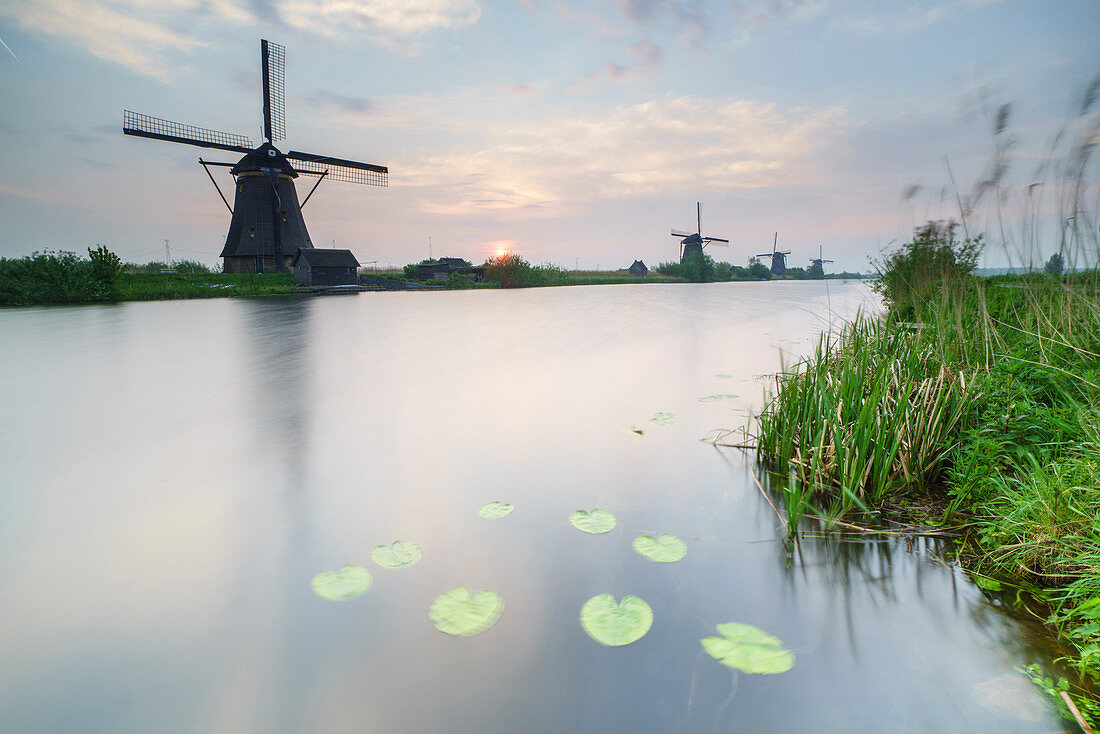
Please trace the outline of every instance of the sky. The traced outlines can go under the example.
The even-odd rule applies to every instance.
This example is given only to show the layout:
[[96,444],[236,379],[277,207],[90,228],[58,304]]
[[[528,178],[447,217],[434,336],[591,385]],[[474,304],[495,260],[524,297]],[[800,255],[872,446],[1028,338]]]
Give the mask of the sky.
[[[1084,125],[1073,112],[1100,67],[1100,3],[1095,0],[929,0],[922,2],[811,0],[344,0],[0,0],[0,258],[104,244],[129,262],[163,259],[166,238],[175,257],[216,264],[230,216],[197,159],[232,161],[232,154],[122,135],[122,109],[263,140],[258,41],[263,37],[286,47],[286,139],[279,147],[387,165],[389,188],[324,181],[303,211],[314,245],[350,248],[363,264],[400,265],[430,256],[459,256],[478,263],[505,248],[535,263],[608,269],[676,260],[679,246],[669,229],[695,230],[696,201],[702,203],[702,234],[731,239],[714,257],[737,265],[779,243],[793,265],[805,265],[821,248],[836,270],[868,270],[868,258],[903,240],[924,220],[958,217],[958,203],[983,177],[998,146],[1011,166],[999,212],[977,207],[969,227],[991,234],[984,265],[1001,266],[1012,252],[997,245],[996,223],[1024,211],[1018,193],[1033,182],[1059,128]],[[1007,130],[995,134],[997,114],[1008,103]],[[215,176],[228,194],[232,179],[223,168]]]

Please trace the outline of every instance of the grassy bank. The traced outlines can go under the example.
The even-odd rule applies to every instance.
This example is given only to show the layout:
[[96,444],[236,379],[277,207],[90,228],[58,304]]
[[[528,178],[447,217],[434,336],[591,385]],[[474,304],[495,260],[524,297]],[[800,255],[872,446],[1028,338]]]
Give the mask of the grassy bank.
[[225,297],[229,296],[244,297],[286,295],[296,292],[292,273],[281,273],[257,275],[241,274],[204,274],[170,273],[147,274],[141,273],[123,273],[117,282],[118,300],[133,301]]
[[890,310],[884,319],[860,319],[838,334],[823,336],[813,356],[778,377],[775,394],[758,417],[757,443],[760,460],[787,479],[783,491],[789,512],[796,517],[814,507],[835,518],[846,512],[897,512],[921,506],[925,522],[960,524],[968,528],[976,551],[970,559],[975,571],[996,581],[985,586],[1015,586],[1048,605],[1050,628],[1073,646],[1080,707],[1095,720],[1100,711],[1092,686],[1100,680],[1100,278],[1096,270],[1062,277],[1047,274],[977,278],[970,275],[980,242],[955,242],[952,230],[926,230],[885,263],[879,285]]

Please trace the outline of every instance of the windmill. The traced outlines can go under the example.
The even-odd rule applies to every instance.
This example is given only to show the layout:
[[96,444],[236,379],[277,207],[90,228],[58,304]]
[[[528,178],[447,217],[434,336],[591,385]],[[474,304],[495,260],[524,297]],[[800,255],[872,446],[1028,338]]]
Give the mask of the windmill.
[[[226,273],[288,271],[299,248],[313,248],[301,211],[324,178],[365,185],[386,186],[388,182],[388,167],[297,151],[281,152],[273,144],[285,138],[285,48],[261,39],[264,142],[257,147],[245,136],[191,126],[124,110],[123,117],[124,134],[244,154],[236,164],[199,160],[231,213],[230,226],[221,255]],[[235,178],[234,206],[230,206],[209,169],[210,165],[228,167]],[[301,173],[319,177],[300,205],[294,181]]]
[[675,229],[671,230],[671,236],[683,238],[681,240],[681,251],[680,258],[681,262],[689,255],[695,253],[702,254],[705,247],[709,244],[718,243],[718,246],[728,246],[730,240],[712,237],[705,237],[701,236],[701,204],[697,201],[697,230],[695,234],[690,234],[678,231]]
[[824,278],[824,263],[832,263],[835,261],[828,259],[823,259],[822,250],[822,246],[819,244],[819,257],[815,259],[811,257],[811,270],[818,268]]
[[762,253],[755,256],[759,258],[766,257],[771,257],[771,262],[770,271],[773,276],[779,277],[784,275],[786,271],[786,267],[785,256],[791,254],[791,251],[777,251],[777,231],[773,243],[773,250],[769,253]]

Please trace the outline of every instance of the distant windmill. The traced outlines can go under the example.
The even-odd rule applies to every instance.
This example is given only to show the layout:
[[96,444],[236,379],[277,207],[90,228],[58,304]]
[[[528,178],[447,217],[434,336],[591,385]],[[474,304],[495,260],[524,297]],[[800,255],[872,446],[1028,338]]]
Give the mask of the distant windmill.
[[681,251],[680,258],[681,262],[689,255],[695,253],[702,254],[705,247],[709,244],[718,243],[718,246],[728,246],[730,240],[712,237],[705,237],[701,236],[701,204],[697,201],[697,233],[689,234],[672,229],[671,236],[682,238],[681,243]]
[[[299,248],[313,248],[300,210],[325,177],[357,184],[387,186],[388,167],[296,151],[283,153],[273,146],[274,142],[285,138],[285,48],[261,39],[261,62],[263,97],[264,143],[257,147],[246,137],[182,124],[124,110],[122,130],[125,134],[245,154],[236,164],[200,160],[232,215],[228,234],[220,257],[224,258],[224,271],[230,273],[288,271]],[[209,170],[208,165],[229,167],[236,180],[234,206],[230,207]],[[293,181],[301,173],[320,177],[300,205]]]
[[823,276],[824,274],[824,263],[833,263],[834,261],[830,259],[823,259],[822,251],[822,247],[823,246],[819,245],[819,258],[811,259],[811,268],[816,267],[820,268]]
[[777,251],[777,231],[773,243],[773,250],[769,253],[762,253],[755,256],[758,257],[771,257],[771,262],[770,271],[773,276],[779,277],[784,275],[786,271],[786,267],[785,256],[791,254],[791,251]]

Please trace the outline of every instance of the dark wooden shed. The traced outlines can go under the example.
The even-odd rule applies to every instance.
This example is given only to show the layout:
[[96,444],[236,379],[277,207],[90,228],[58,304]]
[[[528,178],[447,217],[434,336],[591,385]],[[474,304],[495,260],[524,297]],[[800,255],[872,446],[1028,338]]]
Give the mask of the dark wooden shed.
[[647,275],[649,270],[642,260],[637,260],[629,267],[629,272],[632,276],[639,277],[643,277]]
[[313,248],[300,248],[293,262],[295,285],[308,287],[323,286],[358,285],[357,269],[360,265],[350,250]]

